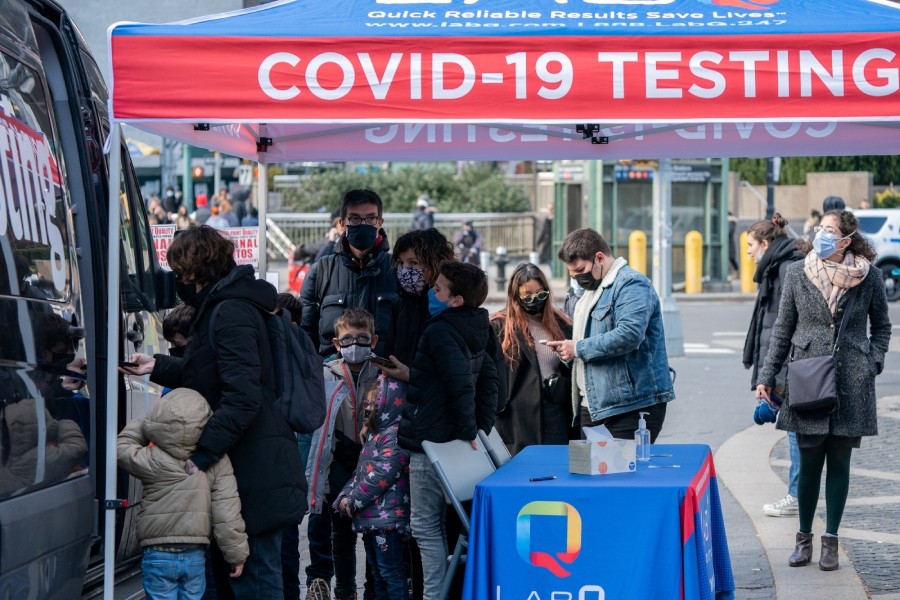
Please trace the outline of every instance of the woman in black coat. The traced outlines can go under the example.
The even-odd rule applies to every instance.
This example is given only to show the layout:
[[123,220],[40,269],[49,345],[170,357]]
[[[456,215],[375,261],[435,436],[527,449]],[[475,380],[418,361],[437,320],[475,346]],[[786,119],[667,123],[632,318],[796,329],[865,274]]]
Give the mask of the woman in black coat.
[[[757,265],[754,278],[759,287],[755,304],[743,351],[743,363],[745,368],[752,369],[751,380],[751,389],[755,391],[759,373],[768,352],[770,338],[778,312],[786,270],[791,263],[803,259],[804,253],[799,247],[796,239],[789,238],[785,232],[787,222],[778,212],[769,220],[758,221],[747,229],[748,253]],[[788,482],[788,493],[777,502],[764,504],[763,511],[770,516],[792,516],[798,514],[797,495],[800,461],[796,438],[794,432],[788,432],[790,463]],[[780,397],[784,394],[785,368],[776,375],[776,391]]]
[[190,473],[206,469],[227,453],[233,463],[251,552],[240,578],[228,578],[228,567],[213,551],[213,563],[218,597],[228,597],[229,587],[236,598],[283,599],[281,568],[281,532],[284,527],[298,523],[305,511],[306,483],[294,435],[286,421],[273,406],[276,389],[270,349],[263,313],[275,311],[277,290],[268,283],[255,278],[251,266],[235,266],[232,243],[209,226],[193,227],[176,236],[167,252],[167,260],[177,276],[179,296],[197,311],[184,357],[136,354],[130,359],[138,365],[127,370],[133,374],[150,374],[150,379],[169,388],[186,387],[200,392],[214,410],[185,468]]
[[[826,531],[823,536],[819,568],[828,571],[838,569],[838,532],[848,492],[852,449],[860,447],[862,436],[877,435],[875,377],[882,372],[891,334],[883,274],[874,265],[875,253],[868,241],[859,231],[857,218],[847,210],[834,210],[825,214],[815,232],[812,250],[803,261],[794,263],[787,269],[778,317],[775,323],[764,365],[759,374],[756,396],[768,399],[778,373],[789,357],[794,360],[836,355],[835,376],[838,399],[834,407],[811,411],[797,410],[792,404],[790,374],[784,403],[778,414],[776,425],[779,429],[796,432],[801,456],[798,492],[799,524],[795,549],[789,560],[790,566],[799,567],[809,563],[812,555],[812,525],[818,503],[823,467],[827,460],[826,490]],[[836,338],[846,313],[846,325],[836,348]]]
[[567,444],[569,439],[578,439],[577,432],[572,430],[572,420],[570,373],[555,352],[541,342],[547,340],[562,340],[570,338],[572,332],[571,319],[554,305],[548,281],[540,268],[528,262],[516,268],[510,278],[507,295],[507,307],[492,316],[492,323],[498,336],[507,368],[508,398],[505,409],[497,415],[495,426],[512,455],[530,444]]

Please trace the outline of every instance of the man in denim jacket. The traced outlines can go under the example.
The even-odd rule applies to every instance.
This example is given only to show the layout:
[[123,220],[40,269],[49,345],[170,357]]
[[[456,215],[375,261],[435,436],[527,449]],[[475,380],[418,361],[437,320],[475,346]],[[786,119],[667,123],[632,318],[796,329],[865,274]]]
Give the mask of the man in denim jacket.
[[568,234],[557,255],[565,263],[569,273],[585,291],[575,307],[573,322],[573,339],[548,343],[564,361],[573,363],[573,414],[580,415],[581,426],[605,425],[615,438],[632,439],[638,424],[638,412],[647,412],[646,422],[653,442],[657,438],[665,417],[667,403],[675,398],[666,351],[664,330],[659,299],[648,278],[628,266],[624,258],[614,258],[607,242],[598,232],[584,227]]

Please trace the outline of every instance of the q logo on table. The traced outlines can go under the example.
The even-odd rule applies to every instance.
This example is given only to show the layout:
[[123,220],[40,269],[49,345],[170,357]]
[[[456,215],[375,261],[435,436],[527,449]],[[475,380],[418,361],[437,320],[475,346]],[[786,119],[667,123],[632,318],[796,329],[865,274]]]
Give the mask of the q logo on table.
[[[572,574],[559,563],[572,564],[580,553],[581,545],[582,520],[577,510],[568,503],[556,501],[534,501],[525,505],[518,513],[516,527],[516,542],[518,552],[522,559],[535,566],[547,569],[557,577],[564,578]],[[532,516],[547,517],[554,517],[566,519],[565,551],[557,552],[541,551],[540,547],[550,548],[559,547],[561,539],[549,540],[537,534],[540,530],[532,525]]]

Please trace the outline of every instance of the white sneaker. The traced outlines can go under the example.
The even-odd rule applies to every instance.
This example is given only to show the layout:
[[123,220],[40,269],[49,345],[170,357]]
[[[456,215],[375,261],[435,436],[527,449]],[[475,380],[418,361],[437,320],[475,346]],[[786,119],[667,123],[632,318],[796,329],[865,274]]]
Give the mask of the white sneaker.
[[330,600],[331,595],[329,585],[327,581],[323,579],[312,579],[308,588],[306,598],[308,600]]
[[777,502],[772,504],[766,504],[762,507],[766,515],[775,517],[786,516],[791,516],[798,515],[798,499],[788,494],[786,496]]

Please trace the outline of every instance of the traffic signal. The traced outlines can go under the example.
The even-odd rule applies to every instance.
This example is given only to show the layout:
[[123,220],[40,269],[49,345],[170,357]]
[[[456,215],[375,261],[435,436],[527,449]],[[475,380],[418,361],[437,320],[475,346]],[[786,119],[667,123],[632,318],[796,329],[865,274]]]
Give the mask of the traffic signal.
[[202,166],[195,166],[192,170],[193,178],[195,179],[199,179],[203,177],[204,175],[204,167]]

